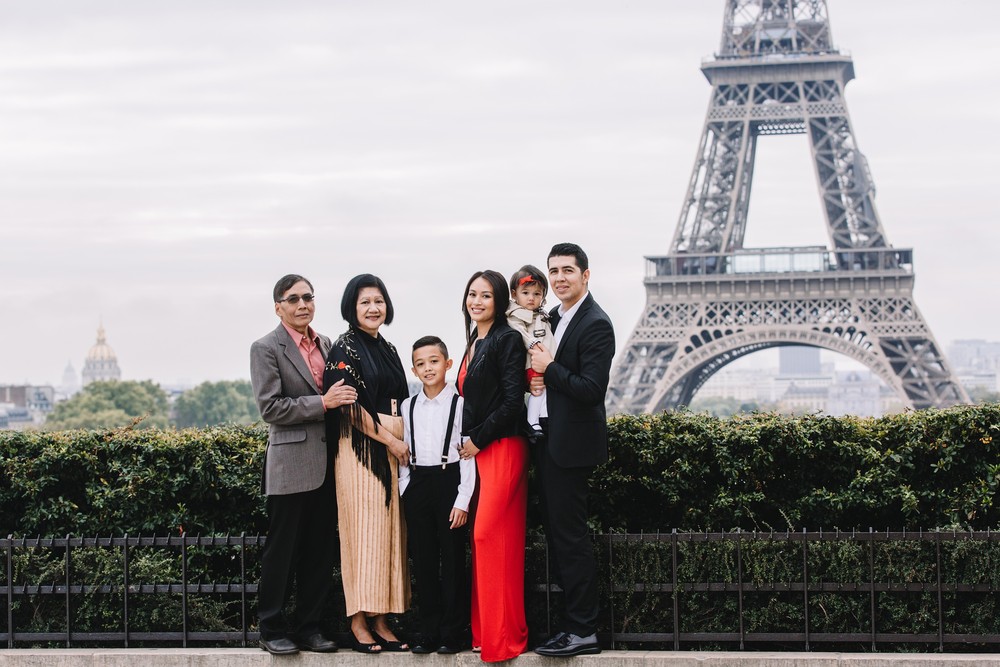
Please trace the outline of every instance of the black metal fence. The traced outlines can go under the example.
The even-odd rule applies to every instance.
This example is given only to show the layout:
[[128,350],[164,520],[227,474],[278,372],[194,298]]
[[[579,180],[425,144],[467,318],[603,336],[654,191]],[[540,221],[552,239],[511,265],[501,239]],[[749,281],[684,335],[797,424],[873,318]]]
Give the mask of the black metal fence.
[[[803,649],[849,645],[872,650],[891,645],[946,650],[963,646],[992,648],[1000,644],[1000,539],[995,531],[873,532],[766,532],[595,534],[602,588],[601,640],[605,645],[676,649],[706,645],[744,649],[756,645]],[[257,553],[266,538],[258,536],[177,537],[0,538],[5,564],[0,592],[6,608],[0,640],[8,646],[47,643],[66,647],[99,644],[107,646],[221,644],[245,646],[258,638],[253,628],[257,572]],[[532,536],[527,549],[527,588],[530,626],[540,635],[549,632],[561,598],[543,537]]]

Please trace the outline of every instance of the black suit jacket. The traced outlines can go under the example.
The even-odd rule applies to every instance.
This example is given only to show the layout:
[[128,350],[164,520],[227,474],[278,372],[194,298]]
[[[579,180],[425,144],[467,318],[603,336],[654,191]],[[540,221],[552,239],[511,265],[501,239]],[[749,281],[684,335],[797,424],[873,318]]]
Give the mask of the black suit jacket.
[[[548,420],[547,431],[550,456],[559,467],[592,467],[608,460],[607,422],[605,401],[615,344],[613,324],[589,292],[561,336],[553,362],[546,368],[545,379]],[[551,311],[553,330],[559,325],[558,307]]]

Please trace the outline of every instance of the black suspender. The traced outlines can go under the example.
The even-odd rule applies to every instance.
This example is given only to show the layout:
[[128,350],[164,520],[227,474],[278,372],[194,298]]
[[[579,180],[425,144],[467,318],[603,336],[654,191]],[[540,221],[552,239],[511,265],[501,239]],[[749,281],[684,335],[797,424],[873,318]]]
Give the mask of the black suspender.
[[418,396],[416,395],[411,398],[411,402],[409,411],[411,440],[411,464],[416,465],[416,458],[414,418],[414,411]]
[[[452,434],[459,396],[456,392],[453,396],[450,408],[447,427],[442,450],[441,461],[442,469],[446,467],[448,463],[450,443]],[[411,450],[411,461],[415,466],[417,462],[415,440],[415,434],[414,411],[418,396],[414,396],[411,401],[409,412],[411,440],[410,446]]]
[[[441,460],[443,470],[448,464],[450,442],[453,430],[454,420],[459,396],[456,392],[453,396],[449,413],[448,424],[444,441]],[[411,421],[411,429],[412,427],[412,419]]]

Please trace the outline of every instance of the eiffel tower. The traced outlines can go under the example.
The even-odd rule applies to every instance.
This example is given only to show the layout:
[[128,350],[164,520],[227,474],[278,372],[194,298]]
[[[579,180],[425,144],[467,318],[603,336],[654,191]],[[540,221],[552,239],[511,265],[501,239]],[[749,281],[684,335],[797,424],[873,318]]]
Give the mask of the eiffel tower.
[[[826,0],[727,0],[719,54],[700,68],[713,87],[697,157],[668,256],[646,256],[646,306],[613,371],[606,404],[611,414],[654,412],[689,404],[697,390],[716,372],[739,357],[764,349],[797,344],[833,350],[867,366],[913,408],[941,407],[968,401],[913,299],[913,251],[890,246],[874,204],[875,189],[866,159],[858,148],[844,96],[845,85],[854,77],[853,60],[833,47]],[[809,139],[830,246],[743,248],[757,141],[764,136],[806,134]]]

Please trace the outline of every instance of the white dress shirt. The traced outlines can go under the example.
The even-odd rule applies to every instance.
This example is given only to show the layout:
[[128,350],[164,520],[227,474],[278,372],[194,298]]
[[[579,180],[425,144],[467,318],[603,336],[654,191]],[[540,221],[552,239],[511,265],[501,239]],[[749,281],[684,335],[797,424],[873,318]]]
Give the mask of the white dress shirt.
[[[413,452],[413,430],[416,434],[415,461],[411,461],[411,465],[433,467],[442,465],[442,452],[448,425],[448,419],[453,397],[458,393],[453,383],[448,383],[438,395],[431,399],[422,391],[404,400],[400,411],[404,424],[404,441]],[[461,459],[458,450],[462,443],[461,432],[462,424],[463,400],[460,396],[457,403],[448,451],[448,463],[459,462],[460,478],[454,507],[467,512],[475,485],[475,459]],[[409,484],[410,470],[408,466],[399,466],[399,488],[401,497]],[[410,401],[416,401],[413,418],[415,427],[410,423]]]
[[[565,310],[562,304],[558,307],[559,320],[553,333],[553,346],[550,353],[554,359],[563,335],[567,329],[570,322],[589,293],[587,290],[582,296],[573,306]],[[548,418],[547,403],[547,392],[542,395],[543,402],[540,412],[540,418]]]

